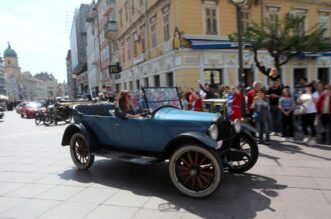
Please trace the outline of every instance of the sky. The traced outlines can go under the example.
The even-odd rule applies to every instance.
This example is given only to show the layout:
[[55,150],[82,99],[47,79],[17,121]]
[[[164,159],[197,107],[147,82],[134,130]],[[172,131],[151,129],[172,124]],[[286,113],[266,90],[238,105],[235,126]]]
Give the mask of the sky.
[[67,81],[66,70],[66,57],[68,49],[70,49],[70,40],[69,40],[72,21],[75,9],[82,3],[91,3],[93,0],[58,0],[54,1],[46,0],[0,0],[0,56],[2,57],[5,50],[8,46],[7,42],[10,42],[11,48],[15,50],[18,56],[18,61],[22,71],[28,71],[34,75],[40,72],[45,72],[52,73],[59,82]]

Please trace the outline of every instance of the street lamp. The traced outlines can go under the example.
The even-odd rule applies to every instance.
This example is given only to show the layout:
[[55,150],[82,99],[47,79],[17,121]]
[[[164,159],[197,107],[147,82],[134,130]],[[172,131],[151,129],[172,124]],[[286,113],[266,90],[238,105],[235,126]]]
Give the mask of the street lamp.
[[245,75],[244,76],[243,65],[243,57],[242,38],[242,18],[241,7],[247,4],[247,0],[232,0],[232,1],[236,6],[237,23],[238,37],[238,52],[239,70],[239,82],[240,88],[244,89],[244,84],[243,80]]

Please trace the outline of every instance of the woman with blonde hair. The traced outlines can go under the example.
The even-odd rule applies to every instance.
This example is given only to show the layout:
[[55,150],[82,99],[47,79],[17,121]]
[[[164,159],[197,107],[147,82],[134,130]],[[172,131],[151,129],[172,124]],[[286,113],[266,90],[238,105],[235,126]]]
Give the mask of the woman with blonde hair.
[[123,119],[134,118],[139,119],[144,117],[139,116],[141,115],[136,113],[131,104],[131,96],[130,91],[126,90],[121,90],[123,91],[120,91],[117,102],[117,106],[115,109],[115,115],[118,117]]
[[277,68],[273,67],[273,69],[272,67],[269,73],[269,85],[272,86],[279,86],[280,84],[280,76],[278,71]]

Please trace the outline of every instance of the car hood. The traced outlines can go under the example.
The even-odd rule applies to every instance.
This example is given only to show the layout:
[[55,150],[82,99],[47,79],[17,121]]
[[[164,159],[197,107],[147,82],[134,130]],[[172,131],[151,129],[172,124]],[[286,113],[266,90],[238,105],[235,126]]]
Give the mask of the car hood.
[[177,109],[170,107],[166,107],[161,109],[155,114],[154,119],[165,120],[185,121],[198,122],[203,122],[210,123],[220,115],[216,113],[199,112],[193,111],[189,111]]

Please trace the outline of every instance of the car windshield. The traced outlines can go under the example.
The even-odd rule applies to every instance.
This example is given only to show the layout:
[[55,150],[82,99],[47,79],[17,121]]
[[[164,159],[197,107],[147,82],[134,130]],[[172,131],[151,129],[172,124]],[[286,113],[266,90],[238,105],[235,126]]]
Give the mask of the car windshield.
[[30,102],[32,103],[28,103],[27,106],[28,107],[33,108],[37,108],[41,107],[41,103],[35,102]]
[[182,109],[181,102],[179,97],[177,88],[173,87],[169,88],[143,88],[143,90],[145,97],[147,107],[150,112],[152,112],[162,106],[169,105]]

